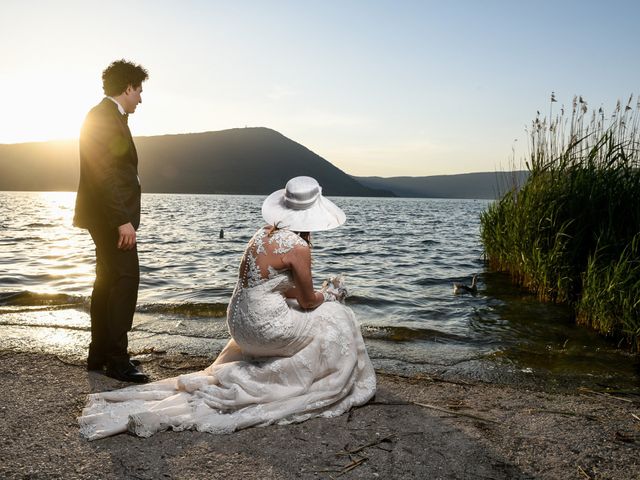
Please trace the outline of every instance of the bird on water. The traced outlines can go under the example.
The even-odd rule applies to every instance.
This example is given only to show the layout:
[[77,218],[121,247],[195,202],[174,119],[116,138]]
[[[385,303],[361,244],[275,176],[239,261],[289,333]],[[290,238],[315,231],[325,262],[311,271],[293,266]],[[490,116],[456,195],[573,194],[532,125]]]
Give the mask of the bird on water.
[[466,285],[461,283],[453,283],[453,293],[456,294],[469,293],[473,295],[477,294],[477,275],[473,275],[471,286]]

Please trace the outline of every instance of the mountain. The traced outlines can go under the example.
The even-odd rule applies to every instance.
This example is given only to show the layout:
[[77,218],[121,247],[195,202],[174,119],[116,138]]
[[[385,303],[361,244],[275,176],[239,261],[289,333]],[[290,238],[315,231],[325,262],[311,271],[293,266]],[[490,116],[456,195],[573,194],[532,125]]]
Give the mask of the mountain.
[[[420,177],[352,177],[300,144],[269,128],[239,128],[214,132],[141,137],[135,139],[140,160],[139,169],[143,191],[149,193],[213,193],[265,195],[284,186],[289,178],[300,175],[308,175],[316,178],[323,187],[323,192],[330,196],[382,196],[492,199],[516,184],[521,185],[528,172],[490,172]],[[25,191],[75,191],[79,182],[78,140],[0,145],[0,190]]]
[[[240,128],[215,132],[141,137],[136,137],[135,141],[140,161],[139,170],[144,192],[187,193],[267,194],[284,186],[287,180],[298,175],[313,176],[323,187],[323,193],[330,196],[392,196],[391,193],[364,186],[350,176],[307,148],[275,131],[267,128]],[[78,183],[79,165],[77,141],[56,141],[7,145],[0,145],[0,190],[27,191],[75,191]]]
[[515,185],[522,186],[528,175],[528,171],[513,171],[511,172],[486,172],[450,175],[411,177],[353,177],[360,183],[370,188],[388,190],[400,197],[453,198],[484,199],[496,199]]

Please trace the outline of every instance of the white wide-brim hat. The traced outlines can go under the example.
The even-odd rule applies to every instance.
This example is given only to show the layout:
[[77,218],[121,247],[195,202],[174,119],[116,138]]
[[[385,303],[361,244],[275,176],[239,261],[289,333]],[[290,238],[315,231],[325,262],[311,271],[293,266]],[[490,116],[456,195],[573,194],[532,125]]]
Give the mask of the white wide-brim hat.
[[340,208],[321,194],[322,189],[314,178],[305,176],[293,177],[288,181],[285,188],[275,191],[266,198],[262,206],[262,214],[266,222],[279,228],[285,228],[298,232],[310,232],[328,230],[338,227],[346,221],[346,215]]

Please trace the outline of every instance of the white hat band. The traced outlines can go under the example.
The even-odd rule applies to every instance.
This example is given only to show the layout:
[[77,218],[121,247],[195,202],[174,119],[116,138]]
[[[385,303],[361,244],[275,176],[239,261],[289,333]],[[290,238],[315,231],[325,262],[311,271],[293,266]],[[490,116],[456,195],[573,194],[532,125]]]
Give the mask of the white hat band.
[[284,199],[286,207],[296,210],[305,210],[313,206],[313,205],[319,197],[321,193],[321,187],[318,186],[318,188],[308,192],[295,193],[285,189]]

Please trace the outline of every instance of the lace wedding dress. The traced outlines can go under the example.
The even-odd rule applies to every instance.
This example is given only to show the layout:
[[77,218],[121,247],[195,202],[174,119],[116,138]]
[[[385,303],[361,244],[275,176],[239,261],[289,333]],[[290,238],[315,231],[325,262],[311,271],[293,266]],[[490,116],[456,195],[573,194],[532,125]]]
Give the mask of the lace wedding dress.
[[314,417],[331,417],[340,415],[354,406],[366,403],[375,394],[376,380],[355,316],[349,308],[338,302],[325,302],[314,310],[301,310],[296,301],[286,299],[283,293],[293,286],[291,272],[267,266],[269,259],[289,253],[296,245],[307,245],[298,235],[287,230],[277,230],[269,236],[266,229],[260,229],[250,241],[241,263],[239,279],[229,305],[226,319],[232,338],[212,365],[201,371],[142,385],[131,386],[120,390],[89,395],[87,404],[78,420],[82,437],[92,440],[127,431],[145,437],[166,429],[181,430],[191,429],[221,434],[252,426],[298,422]]

